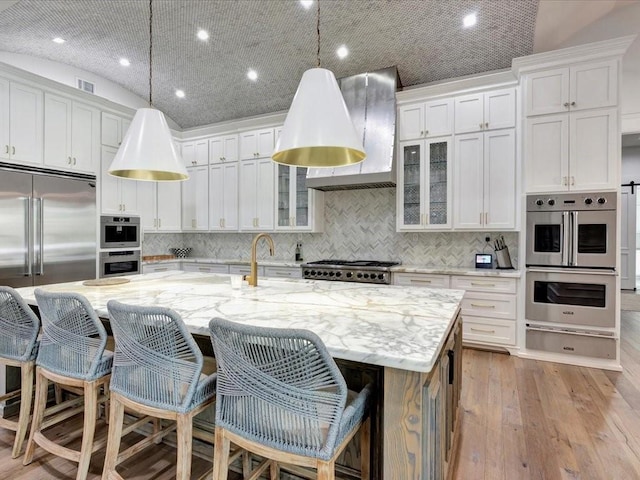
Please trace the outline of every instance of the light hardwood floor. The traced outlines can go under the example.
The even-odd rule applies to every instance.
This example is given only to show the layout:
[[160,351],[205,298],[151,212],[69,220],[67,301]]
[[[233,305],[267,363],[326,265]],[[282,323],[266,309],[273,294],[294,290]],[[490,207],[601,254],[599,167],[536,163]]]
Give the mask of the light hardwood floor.
[[640,312],[623,311],[621,325],[621,353],[622,373],[521,359],[507,355],[469,350],[464,350],[460,449],[453,477],[458,480],[483,479],[487,480],[566,479],[621,480],[640,479]]
[[[564,479],[623,480],[640,479],[640,312],[622,311],[622,373],[520,359],[507,355],[464,349],[460,447],[454,470],[455,480],[491,480]],[[75,478],[76,464],[47,454],[38,448],[32,465],[22,467],[22,458],[10,459],[14,433],[0,429],[0,480],[66,480]],[[165,444],[150,448],[123,466],[123,473],[127,478],[160,480],[175,478],[175,450]],[[100,479],[104,452],[97,452],[92,459],[88,480]],[[193,479],[212,467],[209,462],[196,457],[193,461]]]

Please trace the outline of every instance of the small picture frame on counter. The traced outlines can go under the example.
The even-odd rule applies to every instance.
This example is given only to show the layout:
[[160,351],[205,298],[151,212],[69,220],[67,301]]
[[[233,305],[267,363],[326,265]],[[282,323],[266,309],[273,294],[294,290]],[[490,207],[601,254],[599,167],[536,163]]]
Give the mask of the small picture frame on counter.
[[479,253],[475,255],[475,268],[486,269],[493,269],[493,258],[492,254]]

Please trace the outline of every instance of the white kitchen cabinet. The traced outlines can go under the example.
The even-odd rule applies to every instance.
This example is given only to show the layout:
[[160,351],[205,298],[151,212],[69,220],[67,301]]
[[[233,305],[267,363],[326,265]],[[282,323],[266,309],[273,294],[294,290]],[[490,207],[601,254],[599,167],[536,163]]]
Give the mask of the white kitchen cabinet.
[[527,74],[525,82],[525,115],[529,116],[551,114],[572,111],[615,106],[618,101],[618,60],[608,60],[596,62],[585,63]]
[[137,187],[139,182],[133,180],[115,177],[109,174],[108,170],[117,152],[117,148],[106,146],[102,146],[101,153],[101,176],[100,180],[101,194],[101,213],[121,213],[134,214],[138,213]]
[[454,117],[453,100],[448,98],[415,104],[399,106],[399,141],[442,136],[453,134],[453,121]]
[[142,266],[142,272],[143,274],[160,272],[164,272],[174,270],[181,270],[180,262],[163,262],[161,263],[156,263],[146,264]]
[[516,180],[515,176],[516,164],[515,133],[513,129],[508,129],[489,132],[455,136],[455,144],[454,229],[494,230],[513,229],[515,225]]
[[182,269],[183,271],[194,272],[208,273],[223,274],[229,274],[229,266],[225,264],[202,263],[198,262],[183,262]]
[[399,158],[397,196],[397,231],[409,231],[437,229],[447,229],[451,227],[452,172],[451,159],[451,137],[443,137],[435,139],[401,142],[399,146]]
[[457,97],[454,102],[455,106],[455,133],[460,134],[472,132],[515,127],[515,116],[516,112],[515,97],[515,89],[512,88],[508,89],[498,90],[482,93]]
[[95,174],[99,163],[100,151],[100,114],[99,110],[66,98],[46,93],[44,99],[44,165]]
[[10,162],[18,163],[41,164],[43,160],[43,91],[7,80],[0,79],[0,158]]
[[206,138],[194,141],[186,142],[182,143],[182,156],[184,164],[188,167],[208,165],[209,161],[209,140]]
[[274,149],[274,128],[266,128],[268,129],[253,130],[240,133],[239,137],[240,149],[240,159],[243,160],[270,157]]
[[274,229],[275,165],[269,157],[260,159],[240,161],[239,186],[239,227],[241,231],[261,231]]
[[228,135],[216,137],[209,139],[209,163],[211,164],[229,162],[236,162],[238,159],[238,135]]
[[536,116],[527,118],[525,137],[525,155],[526,189],[528,193],[564,191],[596,190],[614,188],[618,185],[619,139],[616,108],[578,111],[553,115]]
[[238,162],[212,164],[209,168],[209,229],[213,231],[238,231]]
[[181,182],[146,182],[138,182],[138,204],[142,227],[145,232],[181,232]]
[[131,123],[131,119],[105,112],[102,112],[101,123],[101,144],[117,148],[120,146],[126,134]]
[[324,192],[306,187],[306,180],[307,168],[301,167],[293,167],[277,164],[276,199],[277,230],[294,230],[320,232],[323,228],[323,216]]
[[188,167],[189,179],[182,183],[182,231],[204,231],[208,230],[209,210],[209,166]]

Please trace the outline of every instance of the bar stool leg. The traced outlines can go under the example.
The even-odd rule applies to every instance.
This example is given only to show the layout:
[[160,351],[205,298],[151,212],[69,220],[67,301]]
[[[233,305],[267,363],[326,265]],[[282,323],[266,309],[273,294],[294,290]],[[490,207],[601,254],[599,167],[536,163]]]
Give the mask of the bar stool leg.
[[177,465],[176,480],[189,480],[191,476],[192,433],[192,417],[188,414],[180,414],[177,418]]
[[106,450],[104,467],[102,476],[102,480],[108,480],[110,477],[112,472],[114,472],[117,465],[117,459],[121,441],[124,418],[124,406],[117,397],[111,397],[111,399],[107,449]]
[[20,410],[16,435],[12,452],[12,458],[16,458],[20,455],[28,428],[31,411],[33,388],[35,362],[33,361],[21,364],[21,397]]
[[48,379],[40,372],[40,367],[36,367],[36,392],[32,424],[29,438],[23,461],[23,465],[28,465],[32,461],[35,448],[35,443],[34,438],[36,433],[39,432],[43,421],[44,413],[46,406],[48,383]]
[[279,480],[280,476],[280,469],[278,463],[274,461],[271,462],[270,471],[270,480]]
[[371,418],[369,415],[363,423],[360,428],[361,461],[361,480],[369,480],[370,476],[370,450],[371,428]]
[[216,426],[215,431],[213,473],[213,479],[218,480],[227,480],[228,474],[229,453],[230,445],[230,441],[225,437],[222,429]]
[[98,391],[100,386],[96,380],[91,382],[85,382],[84,387],[84,420],[82,441],[77,473],[76,480],[85,480],[87,476],[93,447],[93,442],[97,417],[98,401]]
[[331,461],[327,462],[323,461],[319,461],[317,471],[317,480],[335,480],[335,467],[334,462]]

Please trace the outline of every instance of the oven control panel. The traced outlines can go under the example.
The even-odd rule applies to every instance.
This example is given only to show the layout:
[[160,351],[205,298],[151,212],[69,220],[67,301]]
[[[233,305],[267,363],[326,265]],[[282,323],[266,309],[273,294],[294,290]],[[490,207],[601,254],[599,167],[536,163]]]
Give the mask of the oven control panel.
[[579,193],[571,193],[550,195],[538,194],[532,194],[527,197],[527,211],[569,211],[592,210],[615,210],[617,195],[615,192],[583,192]]

